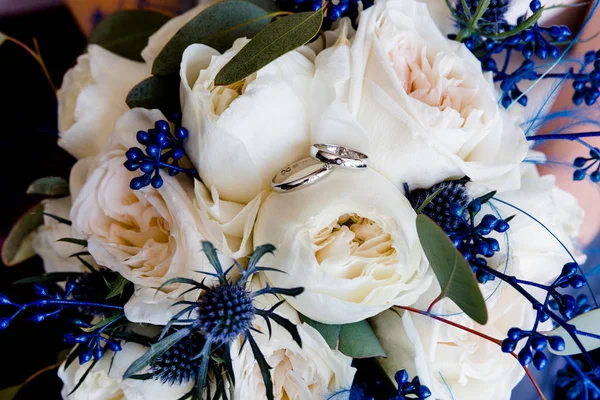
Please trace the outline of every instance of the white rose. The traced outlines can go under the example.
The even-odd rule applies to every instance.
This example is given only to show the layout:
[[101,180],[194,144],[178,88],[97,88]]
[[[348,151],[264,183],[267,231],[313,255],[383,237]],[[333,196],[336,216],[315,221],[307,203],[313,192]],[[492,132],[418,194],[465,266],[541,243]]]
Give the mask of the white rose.
[[181,385],[166,385],[154,380],[136,380],[132,379],[124,380],[122,378],[126,370],[132,363],[146,352],[149,348],[129,342],[124,344],[122,350],[116,353],[109,351],[97,362],[81,385],[73,394],[69,395],[89,367],[91,363],[80,365],[76,359],[66,370],[64,364],[59,368],[58,375],[63,382],[62,397],[69,400],[127,400],[178,399],[190,391],[193,386],[193,382]]
[[75,157],[82,158],[95,155],[105,146],[112,131],[117,118],[129,110],[125,100],[129,91],[137,84],[150,75],[150,69],[148,65],[126,59],[110,52],[97,45],[89,45],[87,53],[79,57],[76,66],[65,74],[62,86],[58,93],[58,113],[59,137],[58,144]]
[[[80,261],[71,255],[83,251],[80,245],[64,242],[58,242],[59,239],[72,237],[70,226],[66,224],[60,223],[54,218],[44,215],[44,224],[38,230],[33,240],[32,244],[35,251],[43,260],[45,269],[47,273],[58,272],[83,272],[84,270]],[[51,214],[68,220],[71,207],[71,197],[64,197],[56,199],[48,199],[43,201],[45,213]],[[82,257],[89,262],[93,262],[89,256]]]
[[[130,281],[143,286],[157,287],[166,280],[175,277],[191,277],[194,271],[212,269],[201,250],[201,242],[204,238],[199,231],[200,218],[192,202],[194,195],[192,178],[181,174],[173,178],[164,170],[161,175],[165,181],[159,191],[150,186],[136,191],[129,189],[131,179],[140,175],[140,171],[130,172],[124,166],[126,149],[137,145],[135,132],[153,127],[156,120],[166,119],[158,110],[133,109],[118,120],[110,144],[106,150],[92,160],[82,160],[75,165],[71,178],[71,192],[74,198],[71,216],[73,233],[88,240],[88,250],[98,263],[118,272]],[[87,175],[82,169],[88,168]]]
[[[424,384],[429,386],[436,398],[457,400],[474,398],[509,399],[511,390],[522,378],[524,373],[518,362],[511,356],[501,352],[499,346],[471,334],[424,316],[406,313],[401,317],[391,311],[379,315],[372,321],[388,357],[379,361],[391,377],[397,370],[407,368],[411,374],[418,374]],[[504,218],[516,214],[506,234],[494,234],[502,247],[488,262],[491,267],[518,278],[548,284],[556,278],[565,263],[572,261],[561,245],[540,225],[527,216],[510,207],[491,200],[493,207],[486,205],[480,214],[497,213]],[[553,232],[575,256],[579,256],[575,240],[582,218],[582,209],[571,195],[557,188],[552,176],[540,177],[534,164],[525,164],[522,169],[522,185],[520,190],[500,193],[495,196],[531,214]],[[462,325],[502,340],[512,326],[531,330],[536,313],[528,301],[505,283],[496,279],[480,286],[486,302],[489,318],[486,326],[480,326],[468,318],[447,298],[433,307],[433,312]],[[415,307],[425,311],[441,290],[437,282],[420,298]],[[528,287],[529,292],[540,298],[541,291]],[[469,189],[478,194],[483,190],[475,185]],[[537,157],[535,152],[529,157]]]
[[371,167],[383,174],[399,187],[406,182],[412,187],[429,187],[450,177],[468,176],[475,182],[493,182],[498,187],[518,188],[518,164],[525,156],[527,145],[522,131],[498,105],[492,82],[482,74],[479,61],[460,43],[446,39],[431,18],[425,4],[410,0],[390,0],[378,2],[361,14],[361,22],[350,47],[341,43],[320,53],[316,60],[316,75],[312,85],[311,104],[313,142],[337,143],[361,150],[370,156]]
[[416,214],[407,200],[391,182],[372,169],[361,171],[335,169],[330,175],[313,185],[295,192],[283,194],[272,193],[261,207],[255,228],[254,245],[269,243],[276,247],[275,255],[269,259],[271,266],[286,273],[267,272],[268,279],[274,286],[285,287],[303,286],[305,290],[301,296],[287,299],[296,310],[314,320],[324,323],[335,324],[356,322],[377,314],[395,304],[408,305],[414,303],[430,284],[431,276],[426,275],[428,266],[418,239],[415,226]]
[[[256,317],[254,327],[264,334],[254,334],[253,336],[270,366],[275,400],[303,400],[324,399],[342,389],[348,389],[351,385],[356,371],[351,365],[352,359],[337,351],[331,350],[319,332],[305,323],[301,323],[297,313],[286,303],[278,307],[276,312],[296,324],[302,343],[302,348],[294,341],[288,331],[275,323],[271,323],[272,333],[269,338],[267,325],[262,318]],[[234,398],[238,400],[251,400],[266,399],[266,391],[260,370],[248,342],[239,353],[239,341],[232,346],[233,367],[236,381]],[[264,296],[254,301],[265,303],[258,306],[269,309],[278,300],[272,296]]]
[[202,182],[195,180],[195,196],[194,203],[197,208],[202,224],[201,229],[204,235],[223,255],[238,259],[249,255],[253,252],[252,237],[252,231],[261,204],[262,196],[258,196],[245,205],[231,201],[221,199],[217,188],[213,186],[210,192]]
[[245,204],[257,197],[263,189],[268,189],[270,180],[282,168],[308,155],[309,147],[309,121],[307,113],[308,89],[314,70],[313,62],[303,54],[314,57],[314,53],[306,48],[290,52],[235,85],[226,87],[214,87],[214,78],[223,66],[247,43],[248,39],[238,39],[230,50],[221,55],[209,47],[199,44],[190,45],[184,53],[181,65],[183,124],[191,132],[186,144],[187,153],[207,186],[216,188],[222,199]]

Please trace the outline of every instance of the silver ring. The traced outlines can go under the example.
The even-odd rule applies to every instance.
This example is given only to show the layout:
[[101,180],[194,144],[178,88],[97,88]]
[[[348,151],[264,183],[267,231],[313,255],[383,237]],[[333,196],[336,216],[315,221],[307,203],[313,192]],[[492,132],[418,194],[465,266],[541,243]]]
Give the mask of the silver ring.
[[[311,158],[306,158],[292,164],[286,168],[278,172],[272,180],[270,185],[275,192],[283,193],[290,192],[312,184],[329,174],[332,170],[333,166],[329,164],[319,162]],[[289,181],[285,181],[292,175],[312,165],[317,165],[318,163],[322,166],[303,177]]]
[[355,150],[350,149],[342,146],[329,144],[314,144],[311,146],[310,153],[311,157],[319,161],[332,165],[350,169],[363,169],[368,167],[368,156]]

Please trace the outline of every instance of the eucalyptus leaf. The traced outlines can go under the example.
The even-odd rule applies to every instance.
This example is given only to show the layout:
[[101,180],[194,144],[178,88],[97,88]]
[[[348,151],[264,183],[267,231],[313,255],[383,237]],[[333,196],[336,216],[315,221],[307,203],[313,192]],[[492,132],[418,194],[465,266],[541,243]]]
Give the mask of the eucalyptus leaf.
[[63,178],[59,177],[45,177],[36,180],[29,186],[26,192],[28,194],[36,194],[50,196],[68,196],[70,192],[69,189],[69,185],[68,181]]
[[[574,325],[578,331],[589,333],[595,335],[600,336],[600,309],[595,309],[580,315],[567,322],[571,325]],[[566,330],[562,327],[559,327],[551,331],[538,333],[548,337],[553,336],[559,336],[565,341],[565,349],[562,351],[557,351],[549,347],[550,352],[562,356],[580,354],[581,350]],[[577,334],[577,336],[583,346],[587,351],[591,351],[600,347],[600,339],[580,334]]]
[[170,76],[153,76],[146,79],[136,85],[128,94],[126,100],[127,105],[131,108],[135,108],[158,109],[167,116],[172,115],[180,110],[180,100],[179,96],[180,78],[176,75]]
[[350,357],[355,358],[386,357],[385,351],[367,320],[363,320],[355,323],[341,325],[339,337],[339,351]]
[[2,262],[7,266],[14,266],[34,256],[35,252],[32,246],[32,242],[35,232],[39,226],[43,225],[43,214],[44,206],[40,203],[38,203],[21,216],[21,217],[12,228],[2,247],[2,255],[1,253]]
[[340,330],[342,325],[336,325],[324,324],[313,320],[301,314],[300,315],[301,321],[309,325],[318,331],[331,349],[336,350],[338,349]]
[[484,299],[470,267],[464,257],[454,246],[446,234],[435,222],[421,213],[416,219],[417,233],[425,254],[433,270],[442,290],[438,300],[448,297],[464,312],[475,321],[482,325],[487,323],[488,315]]
[[230,85],[245,78],[281,56],[307,43],[319,33],[323,19],[323,9],[312,12],[303,12],[283,17],[269,24],[262,30],[231,59],[219,72],[215,78],[215,85]]
[[220,52],[224,52],[230,48],[235,40],[241,37],[251,38],[268,24],[272,17],[268,10],[256,4],[246,1],[233,0],[215,4],[200,13],[179,30],[163,48],[153,63],[152,70],[153,75],[171,75],[179,72],[182,55],[188,46],[195,43],[204,44]]
[[159,13],[147,10],[121,10],[110,14],[103,18],[91,34],[88,43],[98,45],[116,54],[134,61],[143,61],[141,53],[148,43],[148,38],[167,22],[171,18]]
[[[24,385],[15,385],[17,386],[13,386],[0,390],[0,400],[11,400],[15,398],[20,390],[23,386]],[[0,39],[1,41],[1,36]]]

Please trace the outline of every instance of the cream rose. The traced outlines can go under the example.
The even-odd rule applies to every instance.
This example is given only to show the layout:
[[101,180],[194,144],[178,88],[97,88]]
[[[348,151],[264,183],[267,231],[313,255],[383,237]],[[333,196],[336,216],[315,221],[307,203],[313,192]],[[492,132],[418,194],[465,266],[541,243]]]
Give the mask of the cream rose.
[[[276,309],[278,313],[296,325],[302,342],[302,348],[294,341],[288,331],[277,324],[271,322],[273,334],[269,335],[267,325],[262,318],[255,318],[254,327],[265,334],[253,334],[270,367],[275,400],[301,400],[324,399],[342,389],[348,389],[351,385],[356,371],[351,365],[352,359],[337,351],[331,350],[319,332],[306,323],[301,323],[297,313],[289,305],[284,303]],[[235,399],[244,400],[266,399],[266,391],[260,370],[248,342],[239,353],[239,341],[232,346],[233,367],[235,375]],[[258,306],[269,309],[278,299],[264,296],[254,301],[263,303]],[[342,398],[336,395],[336,399]]]
[[314,70],[312,49],[304,48],[290,52],[235,85],[226,87],[214,87],[214,80],[217,73],[247,43],[248,39],[238,39],[230,50],[222,54],[204,45],[196,44],[189,46],[184,53],[181,65],[183,123],[191,132],[186,144],[187,153],[207,186],[216,188],[222,199],[245,204],[256,198],[262,190],[269,188],[269,182],[278,170],[307,155],[309,150],[309,121],[307,113],[308,89]]
[[[418,374],[424,384],[428,385],[437,399],[464,399],[479,398],[508,400],[512,389],[522,378],[525,372],[512,356],[502,353],[498,346],[473,335],[423,316],[406,313],[401,316],[392,311],[378,315],[374,320],[374,328],[384,347],[388,357],[379,361],[390,376],[399,369],[405,368],[414,374]],[[487,262],[491,267],[521,279],[530,280],[543,284],[551,283],[561,271],[563,264],[571,260],[560,244],[540,225],[527,216],[510,207],[492,200],[481,213],[497,213],[504,218],[515,215],[506,234],[495,234],[502,249]],[[575,240],[582,220],[582,210],[571,195],[557,188],[552,176],[540,177],[534,164],[525,164],[522,169],[522,189],[496,194],[497,197],[529,213],[549,228],[567,247],[574,255],[579,256]],[[433,313],[501,340],[505,338],[508,331],[512,326],[530,330],[536,315],[530,303],[508,285],[496,279],[480,286],[488,308],[489,322],[484,326],[478,325],[463,314],[451,301],[446,299],[434,306]],[[415,307],[421,309],[427,309],[432,300],[436,298],[440,291],[437,282],[420,298]],[[473,185],[470,189],[472,194],[480,194],[484,189]],[[539,297],[540,293],[529,287],[531,294]]]
[[446,39],[430,16],[426,5],[413,0],[383,0],[361,13],[361,22],[350,47],[343,42],[320,53],[316,60],[316,73],[311,93],[312,140],[316,142],[343,144],[364,152],[370,156],[372,168],[383,174],[399,187],[406,182],[412,187],[429,187],[448,178],[467,176],[478,182],[493,182],[497,188],[518,188],[519,162],[524,158],[527,148],[523,132],[498,105],[493,84],[482,72],[479,61],[460,43]]
[[79,57],[76,66],[65,74],[62,86],[58,93],[58,114],[59,136],[58,144],[78,159],[96,155],[105,146],[112,131],[117,118],[129,110],[125,102],[128,92],[138,83],[150,75],[150,67],[146,64],[128,60],[110,52],[97,45],[90,45],[87,53]]
[[271,243],[277,250],[269,265],[286,273],[267,272],[268,279],[274,286],[285,287],[303,286],[305,290],[301,296],[288,299],[289,303],[301,313],[316,321],[332,324],[356,322],[377,314],[395,304],[410,305],[430,286],[431,276],[426,275],[428,266],[417,236],[415,224],[416,214],[400,191],[382,175],[371,169],[360,171],[335,169],[330,175],[313,185],[295,192],[283,194],[272,193],[261,208],[255,228],[254,241],[256,245]]
[[63,382],[62,398],[72,400],[131,400],[178,399],[190,391],[193,386],[193,382],[181,385],[166,385],[154,380],[148,380],[144,381],[131,379],[123,380],[122,377],[129,366],[146,352],[149,348],[130,342],[123,344],[122,350],[116,353],[109,351],[97,362],[81,385],[74,393],[69,395],[89,367],[89,363],[81,365],[76,360],[65,370],[65,363],[60,367],[58,375]]
[[[44,215],[44,224],[38,230],[33,240],[32,245],[35,251],[43,260],[46,272],[83,272],[83,268],[81,262],[76,258],[69,256],[82,251],[81,246],[64,242],[58,242],[59,239],[72,237],[70,226],[66,224],[60,223],[54,218]],[[43,201],[45,212],[68,220],[71,207],[71,197],[64,197],[56,199],[48,199]],[[83,256],[85,260],[93,263],[93,260],[88,256]]]
[[107,150],[91,160],[81,160],[73,169],[71,180],[71,192],[74,197],[71,215],[73,233],[88,240],[88,250],[98,263],[118,272],[137,285],[157,287],[167,279],[178,277],[190,277],[195,271],[212,269],[201,249],[201,242],[204,238],[199,230],[200,217],[192,202],[194,196],[192,179],[182,174],[172,178],[163,170],[164,186],[157,190],[149,186],[141,190],[134,191],[129,188],[130,179],[139,175],[140,171],[130,172],[124,166],[126,149],[136,146],[135,133],[153,127],[155,121],[165,119],[158,110],[133,109],[119,119]]

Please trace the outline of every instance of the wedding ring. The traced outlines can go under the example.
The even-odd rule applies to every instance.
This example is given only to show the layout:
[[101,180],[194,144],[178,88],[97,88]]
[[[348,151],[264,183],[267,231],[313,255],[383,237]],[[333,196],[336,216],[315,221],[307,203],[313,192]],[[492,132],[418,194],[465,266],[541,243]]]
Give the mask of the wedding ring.
[[[319,162],[312,158],[306,158],[292,164],[286,168],[278,172],[272,180],[270,185],[275,192],[283,193],[290,192],[310,185],[329,174],[332,171],[333,165]],[[285,181],[292,175],[312,165],[321,165],[319,168],[302,177],[289,181]]]
[[350,169],[365,169],[368,165],[368,156],[355,150],[350,149],[342,146],[329,144],[314,144],[311,146],[310,153],[311,157],[327,164]]

